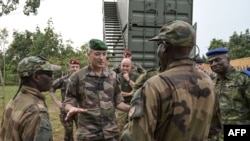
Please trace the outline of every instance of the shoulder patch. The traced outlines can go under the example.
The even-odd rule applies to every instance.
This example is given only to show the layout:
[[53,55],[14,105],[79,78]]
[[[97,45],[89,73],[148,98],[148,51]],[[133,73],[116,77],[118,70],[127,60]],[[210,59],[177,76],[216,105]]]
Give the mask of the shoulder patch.
[[130,118],[133,114],[134,115],[135,110],[135,106],[131,106],[131,107],[128,114]]
[[131,107],[129,111],[129,117],[130,121],[132,119],[141,117],[143,114],[143,107],[142,107],[144,99],[142,98],[144,98],[141,93],[141,88],[139,88],[134,94],[134,96],[132,98],[130,103]]

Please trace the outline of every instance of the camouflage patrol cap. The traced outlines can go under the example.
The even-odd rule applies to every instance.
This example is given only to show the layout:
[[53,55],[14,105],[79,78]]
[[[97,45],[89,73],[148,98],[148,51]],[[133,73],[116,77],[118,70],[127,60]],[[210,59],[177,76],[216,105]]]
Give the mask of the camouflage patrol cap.
[[164,40],[170,43],[175,46],[186,47],[193,47],[195,44],[195,31],[193,27],[188,23],[183,21],[177,20],[168,23],[162,26],[162,27],[159,34],[153,38],[148,40],[151,41],[157,41]]
[[98,39],[91,39],[89,42],[89,48],[93,49],[94,50],[107,50],[108,48],[106,44],[102,41]]
[[31,57],[27,57],[23,59],[19,62],[17,67],[17,71],[20,77],[27,77],[31,75],[36,71],[38,70],[53,71],[60,70],[61,68],[60,66],[52,64],[47,61],[48,60],[40,56],[29,56]]

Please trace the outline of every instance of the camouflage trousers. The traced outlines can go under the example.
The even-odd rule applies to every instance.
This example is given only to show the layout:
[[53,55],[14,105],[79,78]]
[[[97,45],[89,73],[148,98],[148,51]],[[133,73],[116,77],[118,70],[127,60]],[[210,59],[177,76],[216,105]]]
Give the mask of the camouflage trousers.
[[91,139],[92,140],[79,139],[76,141],[119,141],[120,136],[119,135],[112,138],[106,139],[95,140]]
[[117,124],[120,134],[121,135],[124,129],[124,127],[128,122],[128,113],[126,112],[121,111],[117,109],[116,109],[115,113],[117,121]]
[[65,132],[64,135],[64,141],[74,141],[74,140],[73,126],[74,122],[77,129],[77,115],[74,115],[70,117],[67,121],[65,119],[67,114],[63,109],[60,114],[60,120],[62,124],[64,127]]

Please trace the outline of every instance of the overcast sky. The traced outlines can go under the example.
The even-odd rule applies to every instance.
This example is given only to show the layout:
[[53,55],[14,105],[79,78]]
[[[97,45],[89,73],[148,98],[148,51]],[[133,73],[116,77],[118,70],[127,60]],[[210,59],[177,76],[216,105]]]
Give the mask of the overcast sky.
[[[13,32],[14,29],[21,31],[28,30],[34,32],[37,25],[42,30],[47,26],[47,22],[50,17],[52,19],[56,33],[61,33],[64,40],[71,39],[74,43],[74,45],[78,47],[87,42],[92,38],[103,39],[102,7],[102,0],[41,0],[41,5],[38,11],[38,16],[24,16],[21,8],[13,13],[6,16],[0,17],[0,29],[6,27],[8,31]],[[193,24],[197,22],[197,44],[200,48],[201,54],[205,54],[212,38],[221,39],[227,42],[234,31],[238,33],[244,33],[246,29],[250,29],[250,0],[194,0],[193,15]],[[11,42],[12,38],[8,40]]]

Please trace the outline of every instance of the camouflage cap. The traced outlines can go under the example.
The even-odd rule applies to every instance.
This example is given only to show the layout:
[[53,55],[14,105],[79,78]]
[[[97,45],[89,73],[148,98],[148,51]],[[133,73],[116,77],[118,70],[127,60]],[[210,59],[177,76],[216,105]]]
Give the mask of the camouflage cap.
[[91,39],[89,42],[89,47],[94,50],[107,50],[108,48],[106,44],[102,41],[97,39]]
[[52,64],[47,61],[48,60],[40,56],[29,56],[31,57],[27,57],[23,59],[19,62],[17,67],[17,71],[20,77],[26,77],[32,75],[35,71],[39,70],[52,71],[60,70],[61,68],[60,66]]
[[186,47],[193,47],[195,44],[195,31],[193,27],[188,23],[183,21],[177,20],[168,23],[162,26],[162,27],[159,34],[153,38],[148,40],[151,41],[158,41],[163,40],[167,41],[173,45],[175,46]]

